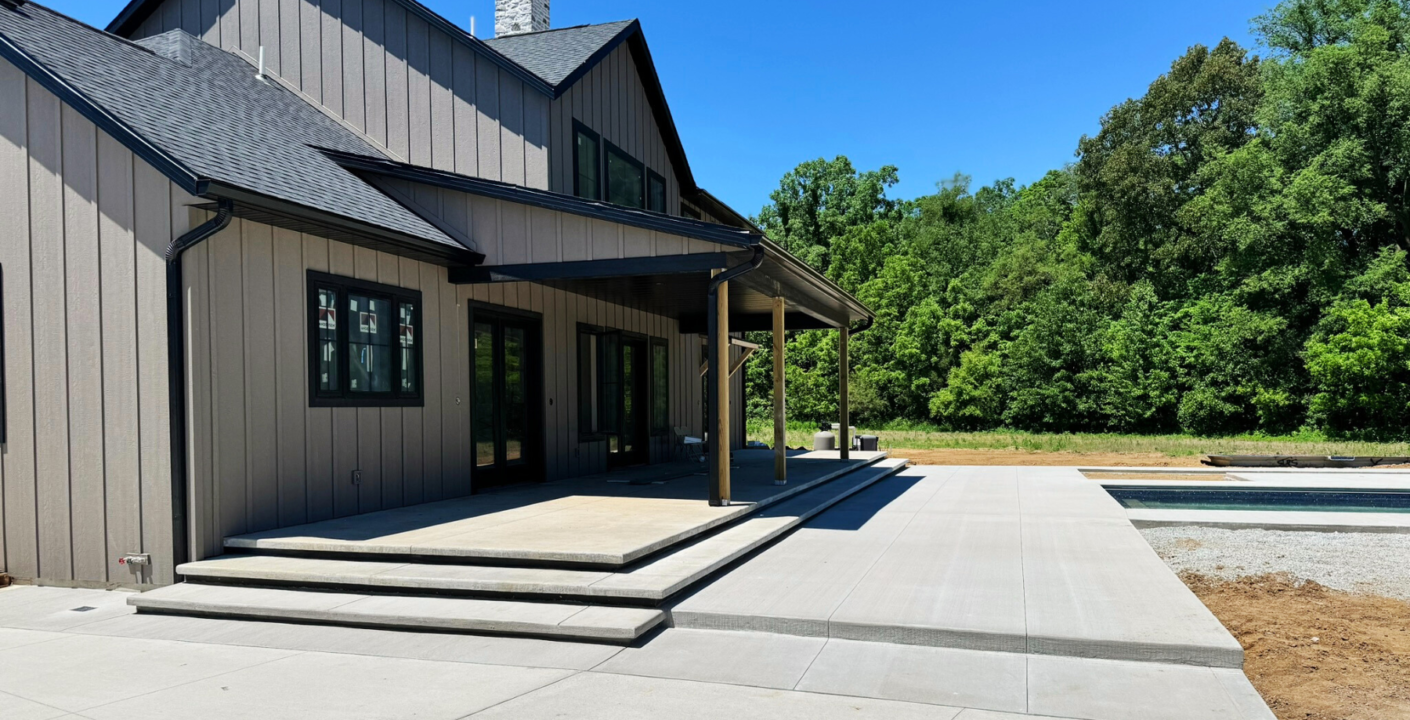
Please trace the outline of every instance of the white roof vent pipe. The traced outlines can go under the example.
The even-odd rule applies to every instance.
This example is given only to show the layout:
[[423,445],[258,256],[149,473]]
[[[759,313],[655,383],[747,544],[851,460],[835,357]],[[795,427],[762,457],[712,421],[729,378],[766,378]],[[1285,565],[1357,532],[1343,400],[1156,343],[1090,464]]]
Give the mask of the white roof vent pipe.
[[262,44],[258,49],[258,68],[256,77],[260,80],[266,80],[265,71],[265,49]]

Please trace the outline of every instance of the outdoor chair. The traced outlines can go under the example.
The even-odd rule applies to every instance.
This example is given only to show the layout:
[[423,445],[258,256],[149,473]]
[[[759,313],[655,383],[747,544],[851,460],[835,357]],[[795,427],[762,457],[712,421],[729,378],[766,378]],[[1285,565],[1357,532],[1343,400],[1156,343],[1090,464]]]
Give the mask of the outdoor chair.
[[705,439],[689,436],[687,427],[678,426],[673,428],[676,444],[687,459],[694,458],[701,462],[705,462],[706,450],[706,443]]

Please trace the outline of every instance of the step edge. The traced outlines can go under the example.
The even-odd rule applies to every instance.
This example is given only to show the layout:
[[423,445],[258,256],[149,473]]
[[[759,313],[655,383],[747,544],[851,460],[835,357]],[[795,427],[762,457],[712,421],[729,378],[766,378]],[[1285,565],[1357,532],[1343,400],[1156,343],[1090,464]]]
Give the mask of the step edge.
[[[733,550],[725,557],[661,590],[605,589],[595,587],[603,578],[584,585],[519,583],[512,583],[513,588],[505,588],[509,583],[449,580],[429,586],[398,582],[395,577],[366,576],[349,583],[346,575],[327,575],[310,578],[307,573],[259,572],[235,570],[212,570],[200,564],[216,561],[220,558],[186,563],[177,567],[176,572],[184,578],[229,581],[245,580],[284,583],[300,583],[344,589],[363,588],[461,592],[512,595],[556,595],[585,598],[662,601],[785,534],[840,502],[905,468],[904,462],[882,469],[874,477],[828,499],[743,547]],[[857,470],[877,470],[875,463]],[[751,520],[747,518],[734,527],[742,527]],[[292,589],[281,584],[280,589]]]

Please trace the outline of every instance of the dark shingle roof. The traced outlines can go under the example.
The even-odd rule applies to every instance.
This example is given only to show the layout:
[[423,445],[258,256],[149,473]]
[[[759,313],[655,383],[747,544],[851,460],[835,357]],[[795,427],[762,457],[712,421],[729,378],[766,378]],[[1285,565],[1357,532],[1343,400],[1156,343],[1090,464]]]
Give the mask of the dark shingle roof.
[[606,47],[636,21],[628,20],[602,24],[580,26],[494,38],[485,41],[489,46],[530,71],[556,89],[578,69],[588,63],[598,52]]
[[0,39],[42,66],[196,176],[391,231],[459,249],[465,248],[429,223],[327,158],[317,147],[379,157],[383,155],[329,117],[274,82],[258,80],[249,63],[178,30],[134,43],[105,33],[30,2],[13,10],[0,4]]

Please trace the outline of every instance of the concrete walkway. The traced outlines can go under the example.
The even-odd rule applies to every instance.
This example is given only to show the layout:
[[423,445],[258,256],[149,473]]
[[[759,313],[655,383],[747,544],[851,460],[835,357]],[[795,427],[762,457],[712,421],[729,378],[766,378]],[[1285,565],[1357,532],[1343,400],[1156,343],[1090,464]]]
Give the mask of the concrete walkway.
[[1098,485],[1071,468],[973,468],[916,467],[861,492],[819,516],[792,535],[674,606],[671,622],[678,627],[753,631],[960,649],[1174,663],[1231,668],[1242,667],[1242,649],[1220,623],[1166,566],[1127,519],[1125,510]]
[[1271,720],[1272,716],[1238,670],[934,648],[726,631],[668,630],[633,648],[542,640],[435,634],[133,614],[121,592],[19,587],[0,590],[0,716],[7,720],[94,719],[313,720],[507,718],[724,718],[781,720],[850,719],[1010,720],[1038,716],[1056,720]]

